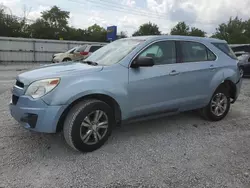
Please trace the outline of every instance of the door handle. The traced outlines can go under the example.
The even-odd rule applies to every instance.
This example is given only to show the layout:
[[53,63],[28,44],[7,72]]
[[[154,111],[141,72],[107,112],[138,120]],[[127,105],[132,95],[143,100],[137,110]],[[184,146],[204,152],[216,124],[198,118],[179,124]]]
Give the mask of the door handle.
[[209,69],[212,71],[216,70],[215,69],[214,65],[210,65]]
[[181,73],[175,70],[172,70],[169,75],[174,76],[179,74]]

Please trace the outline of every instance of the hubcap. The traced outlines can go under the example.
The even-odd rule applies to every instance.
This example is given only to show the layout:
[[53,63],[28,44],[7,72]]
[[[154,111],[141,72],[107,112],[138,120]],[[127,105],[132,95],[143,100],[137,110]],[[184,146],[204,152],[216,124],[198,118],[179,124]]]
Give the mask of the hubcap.
[[97,143],[106,135],[108,128],[108,118],[106,113],[100,110],[96,110],[88,114],[84,119],[81,125],[80,131],[80,135],[82,140],[85,144],[92,145]]
[[212,98],[211,105],[211,111],[214,115],[219,116],[223,115],[225,112],[227,108],[228,103],[227,98],[223,93],[219,93],[217,94]]

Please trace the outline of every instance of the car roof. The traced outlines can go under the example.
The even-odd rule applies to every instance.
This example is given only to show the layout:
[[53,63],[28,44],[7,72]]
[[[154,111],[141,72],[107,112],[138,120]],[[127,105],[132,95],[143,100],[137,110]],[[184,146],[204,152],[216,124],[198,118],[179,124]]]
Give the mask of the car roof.
[[[74,47],[75,48],[85,47],[90,46],[104,46],[104,44],[85,44],[81,45]],[[73,49],[73,48],[72,48],[72,49]]]
[[148,40],[152,40],[152,41],[156,40],[167,39],[179,40],[183,40],[200,41],[213,42],[222,43],[226,43],[226,41],[224,40],[217,39],[215,38],[201,37],[186,36],[174,35],[150,35],[146,36],[140,36],[130,37],[130,39]]

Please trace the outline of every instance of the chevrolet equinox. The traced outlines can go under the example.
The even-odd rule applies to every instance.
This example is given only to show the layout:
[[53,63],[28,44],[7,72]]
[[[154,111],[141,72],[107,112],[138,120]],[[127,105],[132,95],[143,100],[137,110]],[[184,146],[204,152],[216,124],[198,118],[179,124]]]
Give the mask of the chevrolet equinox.
[[12,91],[12,99],[10,103],[10,111],[12,116],[24,127],[30,130],[46,133],[54,133],[63,131],[66,142],[74,149],[84,152],[89,152],[100,148],[107,140],[111,133],[114,126],[125,121],[140,120],[157,116],[168,115],[191,110],[197,110],[206,119],[212,121],[218,121],[224,118],[230,110],[230,104],[235,102],[239,94],[241,85],[241,77],[236,56],[225,41],[211,38],[188,37],[182,36],[143,36],[117,40],[108,44],[96,51],[86,59],[77,61],[58,64],[47,65],[18,75]]

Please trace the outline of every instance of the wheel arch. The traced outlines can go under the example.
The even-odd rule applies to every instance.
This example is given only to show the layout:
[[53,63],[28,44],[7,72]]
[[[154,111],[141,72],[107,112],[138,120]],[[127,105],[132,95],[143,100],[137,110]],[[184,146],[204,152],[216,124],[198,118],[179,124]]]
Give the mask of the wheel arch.
[[61,61],[69,60],[69,61],[73,60],[69,57],[65,57],[61,59],[63,60]]
[[92,94],[88,94],[77,98],[71,101],[64,111],[63,112],[60,117],[57,124],[56,128],[56,132],[59,132],[63,130],[63,124],[67,115],[72,107],[80,102],[84,100],[92,99],[96,99],[102,101],[106,103],[112,108],[115,115],[115,119],[118,124],[121,120],[122,115],[120,106],[116,100],[112,97],[106,94],[100,93],[94,93]]
[[222,87],[226,88],[229,93],[229,97],[234,100],[236,97],[236,93],[237,89],[236,88],[236,84],[232,81],[230,79],[226,79],[220,84],[219,85],[214,91],[215,92],[218,88]]

